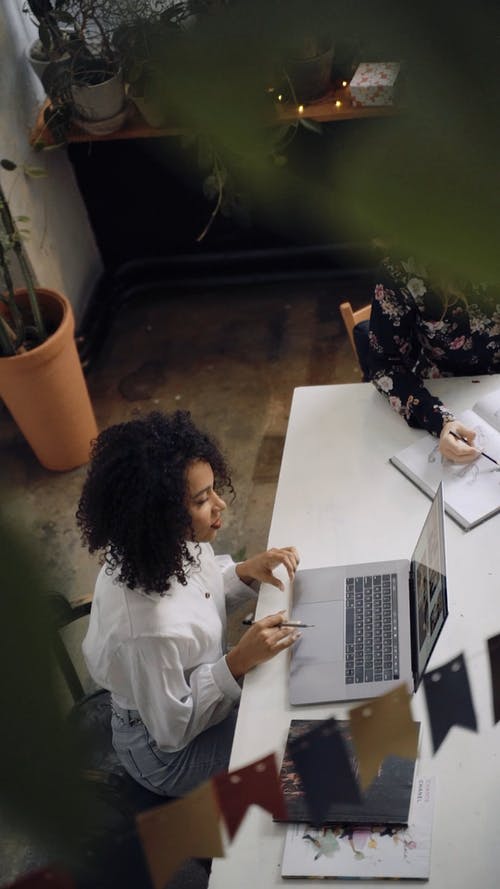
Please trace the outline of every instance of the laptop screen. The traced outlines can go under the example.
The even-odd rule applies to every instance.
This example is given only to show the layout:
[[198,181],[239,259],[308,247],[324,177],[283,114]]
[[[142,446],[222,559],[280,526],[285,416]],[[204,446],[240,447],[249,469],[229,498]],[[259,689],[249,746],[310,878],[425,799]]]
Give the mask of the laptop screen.
[[412,585],[411,602],[413,635],[413,668],[416,688],[419,683],[448,613],[446,579],[443,490],[440,484],[427,517],[412,557],[411,568]]

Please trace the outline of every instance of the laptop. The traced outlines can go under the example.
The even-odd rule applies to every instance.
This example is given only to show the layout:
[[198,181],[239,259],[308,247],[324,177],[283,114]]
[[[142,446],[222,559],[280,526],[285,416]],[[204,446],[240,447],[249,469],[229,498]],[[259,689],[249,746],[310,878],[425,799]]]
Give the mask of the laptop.
[[446,577],[443,488],[441,483],[434,498],[411,559],[298,570],[295,577],[291,618],[312,625],[302,630],[302,635],[292,648],[289,681],[289,698],[292,705],[345,701],[380,696],[406,681],[410,692],[416,691],[448,614]]

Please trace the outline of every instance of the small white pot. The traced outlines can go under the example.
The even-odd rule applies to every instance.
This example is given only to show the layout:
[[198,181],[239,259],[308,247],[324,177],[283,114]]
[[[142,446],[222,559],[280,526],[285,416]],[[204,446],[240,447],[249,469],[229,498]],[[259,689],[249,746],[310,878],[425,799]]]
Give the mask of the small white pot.
[[27,55],[29,62],[35,73],[39,78],[41,80],[43,73],[50,62],[51,61],[49,57],[44,57],[41,41],[37,39],[31,44],[27,50]]
[[76,109],[77,115],[81,118],[88,121],[98,121],[111,119],[122,113],[125,103],[125,89],[121,71],[102,83],[91,85],[72,85],[71,90]]

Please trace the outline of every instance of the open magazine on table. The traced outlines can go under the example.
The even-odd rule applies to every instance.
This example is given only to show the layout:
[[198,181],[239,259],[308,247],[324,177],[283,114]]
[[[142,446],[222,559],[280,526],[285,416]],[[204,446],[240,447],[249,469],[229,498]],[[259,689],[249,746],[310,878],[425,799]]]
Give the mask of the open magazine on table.
[[281,874],[282,878],[313,877],[317,878],[402,879],[428,879],[430,875],[432,830],[435,798],[435,777],[416,777],[408,825],[404,827],[398,827],[379,824],[357,826],[352,824],[326,825],[322,827],[312,827],[306,823],[292,824],[287,827],[282,863]]

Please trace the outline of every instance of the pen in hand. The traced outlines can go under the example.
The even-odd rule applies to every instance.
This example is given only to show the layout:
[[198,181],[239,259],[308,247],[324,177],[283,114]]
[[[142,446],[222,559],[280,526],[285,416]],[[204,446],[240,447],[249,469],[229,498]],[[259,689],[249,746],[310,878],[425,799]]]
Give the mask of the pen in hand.
[[[285,627],[295,627],[300,628],[313,627],[316,625],[307,624],[300,621],[289,620],[283,621],[278,626]],[[248,626],[252,625],[256,622],[253,618],[249,617],[242,620],[242,624]]]
[[466,438],[451,430],[449,430],[449,434],[457,440],[461,441],[474,448],[481,455],[495,464],[495,465],[500,466],[500,464],[497,460],[490,456],[486,453],[478,448],[475,448],[475,446],[470,444]]

